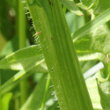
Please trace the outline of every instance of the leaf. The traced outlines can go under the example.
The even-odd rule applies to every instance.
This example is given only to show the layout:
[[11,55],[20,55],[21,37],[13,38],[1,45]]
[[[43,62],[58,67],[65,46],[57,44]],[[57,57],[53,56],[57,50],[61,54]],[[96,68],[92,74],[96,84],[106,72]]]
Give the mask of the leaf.
[[39,67],[40,64],[44,62],[44,60],[37,62],[35,66],[34,64],[31,68],[26,69],[28,70],[23,70],[19,72],[12,77],[2,85],[0,87],[0,95],[2,95],[14,88],[20,81],[28,77],[34,73],[39,72],[39,71],[42,72],[47,72],[47,70],[46,70],[41,66]]
[[96,79],[94,77],[90,77],[92,78],[88,78],[86,81],[86,84],[88,88],[88,89],[92,102],[94,108],[99,110],[103,108],[102,107],[100,101],[100,96],[98,92],[98,89]]
[[99,60],[103,60],[104,59],[104,55],[100,53],[91,53],[93,54],[88,54],[80,56],[78,56],[78,58],[80,62],[84,61],[88,61],[97,60],[95,61]]
[[88,12],[88,9],[92,8],[93,6],[97,4],[98,0],[82,0],[80,1],[82,2],[77,5],[79,6],[83,9],[86,9]]
[[[109,41],[110,39],[109,35],[110,33],[108,27],[106,25],[103,25],[99,26],[95,29],[94,30],[90,35],[90,33],[86,34],[83,36],[79,38],[77,38],[79,39],[75,41],[74,44],[78,54],[80,55],[81,54],[90,54],[96,52],[100,53],[101,55],[102,53],[102,56],[110,53],[110,45],[109,47],[110,43]],[[101,60],[103,60],[103,56],[102,58],[98,58]]]
[[84,26],[77,30],[73,35],[73,42],[74,42],[81,38],[82,37],[87,37],[85,36],[87,33],[91,33],[97,28],[99,27],[97,26],[100,26],[104,24],[108,21],[110,20],[110,9],[109,9],[105,11],[98,16],[93,20],[89,22]]
[[43,77],[35,88],[34,90],[29,97],[25,103],[21,108],[20,110],[39,110],[39,109],[41,106],[43,98],[45,93],[46,81],[46,75],[43,76],[45,77]]
[[69,11],[66,15],[66,19],[71,32],[73,33],[74,32],[83,26],[84,26],[84,16],[80,16],[80,17],[70,12]]
[[72,12],[77,15],[82,16],[83,14],[79,8],[77,6],[74,1],[66,0],[62,0],[63,5]]
[[1,98],[3,99],[0,99],[1,100],[3,101],[1,101],[2,103],[0,107],[1,110],[9,110],[9,104],[12,97],[12,93],[7,93]]
[[[18,40],[16,36],[9,41],[7,43],[3,49],[2,50],[0,54],[0,57],[3,57],[10,54],[18,49],[18,43],[17,42]],[[16,45],[15,43],[16,41]]]
[[16,74],[18,71],[14,71],[9,69],[5,69],[5,70],[0,69],[0,75],[1,81],[1,85],[4,83]]
[[[76,51],[80,55],[80,54],[82,55],[83,54],[84,55],[84,54],[90,54],[94,52],[91,48],[91,43],[92,43],[92,36],[91,35],[87,35],[88,34],[84,35],[84,36],[76,41],[74,43],[76,49]],[[74,39],[74,38],[73,39]],[[73,40],[74,41],[74,40]]]
[[92,36],[92,40],[91,47],[94,51],[100,52],[105,54],[109,54],[110,52],[110,45],[109,47],[110,43],[109,41],[110,39],[109,34],[110,34],[109,30],[106,25],[101,25],[103,26],[99,26],[96,30],[95,29]]
[[101,100],[101,104],[104,110],[109,110],[110,108],[110,100],[109,102],[110,96],[110,82],[108,81],[103,82],[101,83],[102,82],[97,82],[98,86],[98,88]]
[[1,60],[0,61],[0,68],[3,69],[7,69],[20,70],[24,70],[28,69],[28,68],[33,66],[36,62],[41,60],[43,58],[41,50],[38,46],[32,46],[22,49],[19,50],[7,56]]
[[103,12],[104,11],[110,8],[110,1],[109,0],[105,0],[107,1],[105,3],[104,0],[98,0],[98,2],[97,6],[94,11],[96,15]]

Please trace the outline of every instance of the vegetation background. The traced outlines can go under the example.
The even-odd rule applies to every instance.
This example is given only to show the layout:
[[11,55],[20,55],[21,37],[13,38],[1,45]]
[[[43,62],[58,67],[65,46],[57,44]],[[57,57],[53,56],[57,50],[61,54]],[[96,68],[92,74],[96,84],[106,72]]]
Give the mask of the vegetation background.
[[110,110],[110,44],[110,0],[47,0],[1,0],[0,3],[0,110]]

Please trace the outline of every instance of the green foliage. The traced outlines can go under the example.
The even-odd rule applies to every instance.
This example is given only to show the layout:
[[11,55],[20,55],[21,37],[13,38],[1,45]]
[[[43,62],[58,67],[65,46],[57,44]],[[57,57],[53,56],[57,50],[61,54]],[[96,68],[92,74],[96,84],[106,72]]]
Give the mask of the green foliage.
[[[35,88],[33,92],[31,94],[26,102],[20,110],[33,110],[40,109],[44,110],[42,108],[42,104],[46,102],[43,102],[44,96],[45,98],[45,93],[47,92],[46,89],[46,87],[48,91],[48,86],[50,86],[50,82],[49,84],[50,80],[49,78],[46,83],[46,76],[44,76],[39,83]],[[49,83],[48,81],[49,79]]]
[[12,0],[11,2],[8,0],[2,0],[0,4],[0,110],[109,110],[110,108],[110,54],[110,10],[109,8],[110,4],[109,0],[103,1],[105,0]]
[[[1,69],[5,69],[20,70],[26,70],[30,68],[36,64],[38,60],[40,61],[43,57],[41,50],[42,49],[38,46],[32,46],[22,49],[19,50],[14,53],[12,53],[4,58],[2,59],[1,59],[0,63],[0,67]],[[26,62],[27,60],[27,64]]]
[[110,95],[110,89],[109,91],[110,86],[110,82],[108,81],[104,82],[99,83],[101,82],[99,82],[98,86],[100,97],[101,95],[101,102],[102,106],[104,109],[105,110],[109,110],[110,106],[110,101],[109,103]]

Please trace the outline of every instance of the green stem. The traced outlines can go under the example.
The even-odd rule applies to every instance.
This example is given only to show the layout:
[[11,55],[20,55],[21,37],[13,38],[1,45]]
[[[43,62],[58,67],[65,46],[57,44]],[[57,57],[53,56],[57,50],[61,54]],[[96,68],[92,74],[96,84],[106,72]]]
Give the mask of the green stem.
[[19,93],[16,93],[14,99],[15,97],[15,110],[19,110],[19,103],[20,105],[19,100]]
[[48,78],[46,84],[45,91],[42,103],[41,108],[41,110],[44,110],[45,108],[45,104],[46,98],[48,91],[50,83],[50,75],[48,75]]
[[22,0],[18,0],[18,27],[19,41],[19,48],[23,48],[26,47],[26,21],[24,9],[23,4],[21,1]]
[[[2,110],[2,96],[0,92],[0,110]],[[0,88],[2,86],[1,81],[2,76],[1,78],[1,72],[0,74]]]
[[[23,4],[21,0],[18,0],[18,28],[19,42],[19,49],[26,47],[26,22],[24,9]],[[20,82],[21,96],[21,105],[25,102],[27,95],[27,82],[28,81],[24,80]]]
[[110,81],[110,62],[104,62],[104,67],[102,76],[105,80],[106,79]]
[[110,62],[108,62],[108,79],[110,82]]
[[46,63],[48,67],[50,75],[54,85],[60,106],[61,110],[93,110],[93,109],[88,92],[82,75],[77,56],[76,55],[75,49],[73,45],[69,30],[65,19],[64,14],[59,2],[61,1],[57,0],[27,0],[30,10],[34,23],[34,25],[37,31],[41,33],[39,39],[40,37],[40,40],[44,55]]

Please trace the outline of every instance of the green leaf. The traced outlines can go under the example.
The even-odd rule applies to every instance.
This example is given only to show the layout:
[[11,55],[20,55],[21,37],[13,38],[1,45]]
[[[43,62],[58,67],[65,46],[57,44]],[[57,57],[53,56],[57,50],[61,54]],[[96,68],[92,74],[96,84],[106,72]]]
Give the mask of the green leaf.
[[85,0],[81,0],[81,1],[84,5],[89,6],[94,2],[92,1],[96,1],[94,0],[89,0],[91,1]]
[[32,67],[34,65],[35,65],[36,62],[41,60],[43,58],[42,53],[40,47],[36,46],[32,46],[22,49],[19,50],[5,57],[4,59],[0,60],[0,68],[2,69],[6,69],[21,70],[25,70]]
[[62,0],[63,5],[72,12],[77,15],[82,16],[83,14],[79,8],[77,6],[74,1],[66,0]]
[[106,2],[103,0],[98,0],[98,3],[96,9],[95,7],[95,11],[94,9],[96,15],[103,12],[104,11],[110,8],[110,1],[108,0],[106,0]]
[[87,37],[85,35],[88,33],[92,33],[97,27],[102,25],[106,23],[106,22],[110,20],[110,9],[107,10],[102,13],[100,13],[102,14],[98,16],[93,20],[89,22],[84,26],[76,31],[73,35],[73,42],[74,42],[82,37]]
[[96,29],[94,31],[92,37],[91,35],[92,39],[91,48],[92,50],[106,54],[109,54],[110,52],[110,45],[109,47],[110,43],[109,41],[110,39],[109,34],[110,34],[109,30],[106,25],[102,25],[100,26]]
[[[80,16],[80,17],[70,12],[69,11],[66,15],[66,19],[71,32],[73,33],[74,32],[83,26],[84,26],[84,16]],[[74,21],[75,21],[75,22],[74,23]],[[73,26],[73,24],[74,24],[74,25]]]
[[0,75],[1,81],[1,85],[4,83],[16,74],[18,71],[14,71],[9,69],[5,69],[4,71],[4,69],[0,69]]
[[0,95],[1,95],[9,91],[15,87],[20,81],[28,77],[34,73],[38,72],[42,72],[46,73],[47,72],[46,68],[45,70],[43,66],[39,66],[41,67],[38,66],[44,62],[44,60],[40,60],[42,61],[37,62],[35,66],[34,64],[31,68],[26,69],[28,70],[23,70],[19,72],[12,77],[2,85],[0,87]]
[[38,110],[40,108],[44,97],[46,85],[46,75],[39,81],[38,86],[37,84],[34,90],[29,97],[25,103],[21,108],[20,110]]
[[103,108],[102,107],[100,101],[100,96],[98,92],[98,89],[96,79],[93,77],[92,77],[88,79],[87,78],[86,82],[90,96],[92,101],[93,107],[99,109],[99,110]]
[[1,98],[3,99],[0,99],[2,104],[0,104],[1,105],[0,108],[2,110],[9,110],[9,104],[12,97],[12,93],[7,93]]
[[[14,38],[7,42],[7,43],[2,50],[0,54],[1,57],[3,57],[10,54],[18,49],[18,43],[17,42],[18,40],[16,36]],[[16,41],[16,45],[15,43]]]
[[110,81],[106,81],[104,82],[97,82],[98,86],[98,88],[101,100],[101,104],[104,110],[109,110],[110,108],[110,100],[109,102],[110,96]]
[[95,5],[96,5],[99,0],[88,0],[90,1],[86,0],[81,0],[81,4],[80,2],[79,4],[82,9],[86,9],[87,10],[91,8]]

